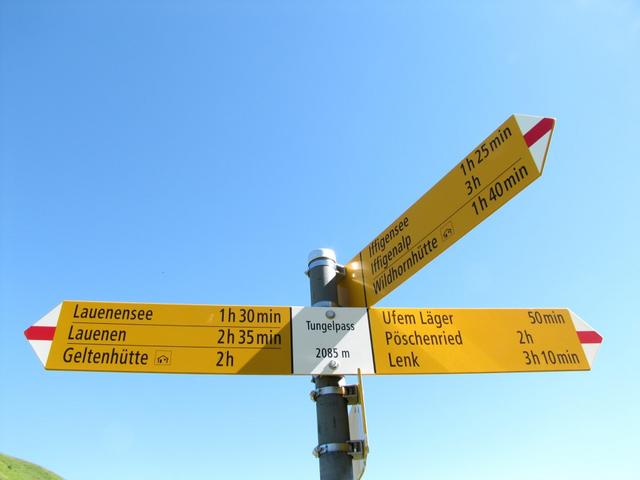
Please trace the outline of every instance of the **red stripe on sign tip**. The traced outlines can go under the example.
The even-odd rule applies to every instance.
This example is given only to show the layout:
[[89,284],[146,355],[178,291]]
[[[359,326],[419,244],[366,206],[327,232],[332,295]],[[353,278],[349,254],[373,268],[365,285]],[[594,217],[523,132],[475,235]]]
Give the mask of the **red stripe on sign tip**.
[[526,133],[524,135],[524,139],[528,147],[530,147],[534,144],[554,127],[555,120],[551,118],[543,118],[533,127]]
[[576,331],[581,344],[597,344],[602,343],[603,338],[595,331]]
[[53,340],[56,328],[57,327],[41,326],[32,326],[25,330],[24,334],[28,340]]

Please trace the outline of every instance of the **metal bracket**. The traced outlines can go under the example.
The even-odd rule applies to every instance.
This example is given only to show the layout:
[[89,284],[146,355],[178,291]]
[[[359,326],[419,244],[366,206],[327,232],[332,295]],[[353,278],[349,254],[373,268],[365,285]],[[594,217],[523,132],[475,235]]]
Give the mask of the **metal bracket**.
[[[342,265],[335,263],[336,276],[337,280],[340,280],[346,276],[346,267]],[[304,273],[308,278],[310,269],[317,266],[330,265],[323,259],[319,259],[321,260],[314,261]]]
[[350,454],[354,460],[361,460],[366,459],[369,450],[367,442],[364,440],[352,440],[347,442],[351,448]]
[[337,453],[346,453],[354,459],[359,460],[366,458],[367,448],[365,441],[361,440],[353,440],[342,443],[330,443],[319,445],[313,449],[313,455],[318,458],[326,454]]
[[359,397],[358,390],[358,385],[348,385],[336,387],[334,386],[321,387],[311,391],[310,396],[313,401],[317,401],[318,397],[325,395],[337,394],[343,397],[347,400],[347,405],[353,405],[358,404]]

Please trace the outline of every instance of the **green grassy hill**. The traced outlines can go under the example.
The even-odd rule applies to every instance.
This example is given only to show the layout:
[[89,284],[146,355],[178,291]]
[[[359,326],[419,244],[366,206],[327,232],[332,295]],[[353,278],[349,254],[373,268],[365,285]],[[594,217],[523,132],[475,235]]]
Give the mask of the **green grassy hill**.
[[6,455],[0,454],[0,480],[63,480],[63,478],[43,468],[31,463],[11,457]]

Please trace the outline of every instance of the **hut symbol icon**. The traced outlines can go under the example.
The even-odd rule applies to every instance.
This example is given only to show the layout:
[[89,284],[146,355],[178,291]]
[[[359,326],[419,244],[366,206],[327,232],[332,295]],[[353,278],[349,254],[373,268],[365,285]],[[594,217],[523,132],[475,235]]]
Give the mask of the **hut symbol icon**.
[[171,363],[171,356],[172,352],[170,351],[163,350],[159,350],[155,352],[155,364],[158,365],[163,365],[163,366],[172,364]]

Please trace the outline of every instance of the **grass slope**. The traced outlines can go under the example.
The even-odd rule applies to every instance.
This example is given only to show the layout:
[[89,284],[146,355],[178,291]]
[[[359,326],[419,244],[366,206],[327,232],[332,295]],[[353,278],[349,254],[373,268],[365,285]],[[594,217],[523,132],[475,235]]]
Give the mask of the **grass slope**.
[[64,480],[60,476],[48,471],[43,468],[31,463],[11,457],[6,455],[0,454],[0,480]]

